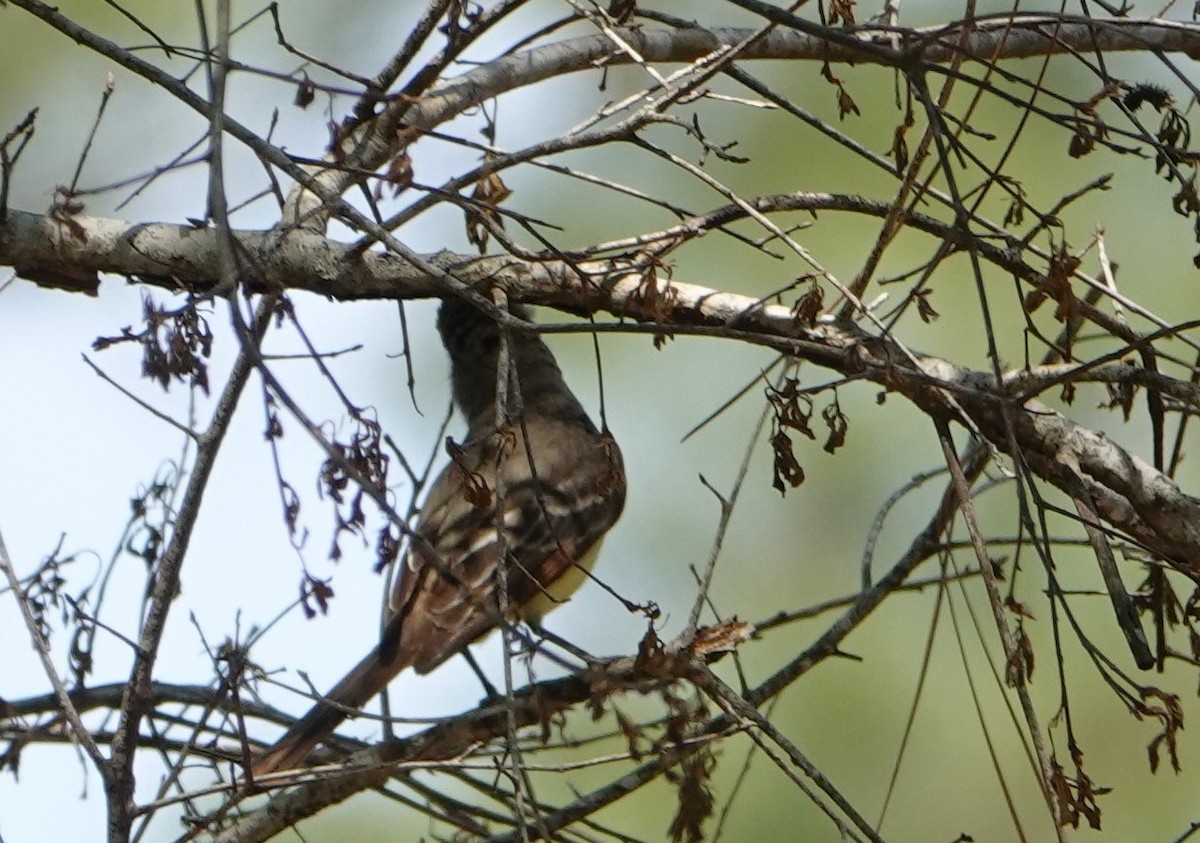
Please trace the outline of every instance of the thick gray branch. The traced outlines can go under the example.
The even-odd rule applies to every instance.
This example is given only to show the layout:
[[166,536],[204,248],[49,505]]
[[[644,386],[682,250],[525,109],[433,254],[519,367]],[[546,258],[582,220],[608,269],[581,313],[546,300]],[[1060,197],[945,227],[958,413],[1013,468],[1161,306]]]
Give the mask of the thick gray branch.
[[[508,256],[472,257],[443,252],[423,258],[467,284],[501,283],[513,298],[581,313],[605,312],[657,325],[647,330],[716,336],[764,345],[848,375],[871,380],[907,397],[928,413],[961,420],[960,410],[999,451],[1010,452],[999,407],[1005,401],[1012,407],[1018,453],[1009,455],[1070,496],[1077,483],[1062,455],[1069,454],[1077,461],[1101,516],[1188,576],[1200,581],[1200,501],[1182,492],[1175,482],[1129,452],[1034,400],[1021,401],[1016,395],[1029,393],[1030,378],[1015,374],[998,385],[991,374],[960,367],[944,360],[917,355],[915,364],[897,347],[852,325],[798,325],[789,308],[698,285],[647,281],[640,270],[625,261],[525,262]],[[218,254],[216,232],[164,224],[132,225],[114,220],[73,217],[69,226],[34,214],[12,212],[0,226],[0,263],[45,276],[71,267],[136,276],[168,289],[204,291],[212,286]],[[238,247],[259,276],[243,280],[251,290],[306,290],[338,299],[409,299],[441,294],[437,279],[394,256],[372,252],[361,254],[315,233],[297,230],[289,232],[235,232]],[[1173,380],[1170,395],[1200,410],[1196,386]],[[1078,380],[1090,377],[1088,367],[1080,367]],[[640,329],[629,324],[610,327],[626,331]]]

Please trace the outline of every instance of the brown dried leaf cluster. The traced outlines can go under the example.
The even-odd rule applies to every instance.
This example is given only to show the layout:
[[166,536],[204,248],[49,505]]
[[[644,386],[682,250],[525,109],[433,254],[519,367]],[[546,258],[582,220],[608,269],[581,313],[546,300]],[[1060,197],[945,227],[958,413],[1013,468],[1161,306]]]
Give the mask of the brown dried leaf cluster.
[[789,488],[794,488],[804,482],[804,472],[795,455],[792,441],[786,430],[791,429],[799,432],[811,439],[816,437],[809,424],[813,411],[812,400],[800,390],[798,378],[788,378],[780,389],[768,386],[766,396],[773,410],[772,430],[770,441],[774,456],[773,487],[783,494]]
[[97,352],[122,343],[134,343],[141,346],[143,356],[142,375],[158,382],[165,392],[173,381],[185,383],[208,394],[208,360],[212,353],[213,335],[206,319],[201,315],[198,301],[192,300],[176,310],[169,310],[156,304],[148,295],[143,300],[143,316],[145,327],[136,333],[129,327],[123,328],[120,337],[99,337],[92,344]]

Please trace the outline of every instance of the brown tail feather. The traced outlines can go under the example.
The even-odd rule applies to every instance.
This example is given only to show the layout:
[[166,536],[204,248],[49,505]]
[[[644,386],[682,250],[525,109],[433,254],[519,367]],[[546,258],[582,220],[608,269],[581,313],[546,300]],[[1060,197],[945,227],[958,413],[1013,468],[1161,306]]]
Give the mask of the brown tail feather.
[[385,687],[391,679],[408,664],[385,659],[378,647],[356,666],[308,712],[293,724],[275,744],[257,757],[251,767],[252,777],[257,778],[272,773],[302,766],[312,751],[350,715],[351,711],[362,707]]

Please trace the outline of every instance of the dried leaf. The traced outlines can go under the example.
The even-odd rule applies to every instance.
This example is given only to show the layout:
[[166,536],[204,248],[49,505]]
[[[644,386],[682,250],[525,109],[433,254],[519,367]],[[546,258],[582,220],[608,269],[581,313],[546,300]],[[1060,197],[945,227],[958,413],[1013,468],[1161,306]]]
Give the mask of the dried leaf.
[[399,527],[389,521],[379,529],[376,541],[376,558],[374,569],[378,574],[395,563],[398,558],[402,543],[403,534]]
[[692,655],[706,660],[734,650],[741,644],[751,639],[756,631],[753,624],[733,618],[714,625],[698,628],[689,646]]
[[640,745],[645,742],[642,728],[639,724],[628,718],[619,710],[614,707],[614,715],[617,721],[618,729],[625,738],[630,757],[635,761],[640,761],[644,756]]
[[314,84],[309,77],[305,74],[302,80],[298,82],[294,99],[293,104],[302,109],[306,109],[314,101],[316,89]]
[[907,132],[911,124],[899,124],[894,131],[892,146],[890,147],[889,152],[895,160],[897,172],[903,171],[907,166],[910,159],[910,155],[906,139]]
[[785,494],[788,487],[794,488],[803,483],[805,476],[802,468],[795,457],[791,440],[785,432],[779,431],[770,439],[774,455],[773,485],[781,494]]
[[773,487],[784,494],[789,487],[795,488],[804,481],[804,473],[794,454],[793,443],[784,428],[790,428],[798,431],[815,440],[815,435],[808,424],[812,413],[812,402],[807,396],[800,392],[797,379],[788,378],[781,389],[767,387],[766,396],[774,411],[770,441],[774,455]]
[[[306,572],[301,585],[300,601],[303,612],[308,619],[314,618],[318,611],[323,615],[327,614],[329,601],[334,597],[334,592],[328,581],[319,579]],[[314,609],[310,601],[316,602],[316,609]]]
[[1071,277],[1080,265],[1080,259],[1067,251],[1065,244],[1058,244],[1052,251],[1047,274],[1040,289],[1029,294],[1025,300],[1025,309],[1029,314],[1036,310],[1047,297],[1053,298],[1058,304],[1055,313],[1055,319],[1063,323],[1074,316],[1077,304],[1070,282]]
[[693,753],[680,763],[680,773],[676,779],[678,786],[678,810],[668,829],[669,836],[676,843],[700,843],[704,840],[702,824],[713,814],[714,801],[710,787],[711,774],[715,768],[715,760],[708,749],[702,749]]
[[446,450],[451,459],[454,482],[461,484],[463,499],[474,506],[480,508],[490,507],[493,501],[491,490],[482,474],[468,468],[465,462],[465,451],[451,437],[447,437],[445,441]]
[[1035,663],[1035,653],[1032,643],[1022,625],[1018,624],[1015,634],[1015,641],[1016,649],[1006,664],[1005,681],[1011,687],[1017,687],[1029,681],[1033,674]]
[[828,21],[831,26],[842,23],[848,26],[852,26],[856,23],[853,8],[856,0],[830,0],[828,10]]
[[281,481],[281,496],[283,501],[285,522],[288,528],[289,535],[295,536],[298,528],[298,519],[301,508],[300,500],[294,488],[285,481]]
[[330,438],[329,447],[335,452],[323,462],[318,479],[318,489],[322,497],[332,500],[334,513],[334,531],[329,558],[337,561],[341,555],[339,540],[345,532],[360,536],[365,535],[366,517],[364,506],[367,496],[361,482],[375,494],[381,494],[387,489],[390,458],[382,446],[382,431],[377,421],[354,409],[349,439],[340,435]]
[[810,327],[814,326],[823,306],[823,290],[817,281],[813,279],[808,291],[798,299],[792,309],[792,316],[795,324]]
[[1008,610],[1018,617],[1034,620],[1034,616],[1031,610],[1024,604],[1011,595],[1004,600],[1004,604]]
[[914,296],[919,316],[924,323],[928,324],[937,319],[940,314],[929,304],[929,298],[932,294],[932,290],[928,288],[915,291]]
[[472,201],[466,212],[467,235],[469,241],[483,252],[487,245],[490,227],[503,229],[503,219],[495,209],[513,194],[497,172],[486,170],[487,165],[496,157],[489,152],[484,159],[485,173],[478,181],[472,195]]
[[1075,768],[1075,778],[1068,778],[1056,759],[1051,760],[1052,769],[1051,786],[1056,795],[1056,801],[1061,809],[1061,825],[1078,828],[1081,819],[1086,819],[1090,828],[1100,829],[1101,814],[1096,797],[1107,791],[1096,787],[1090,778],[1082,769],[1082,754],[1077,748],[1071,747]]
[[822,67],[822,75],[825,79],[836,87],[839,116],[843,120],[847,114],[853,114],[860,117],[860,111],[853,99],[846,90],[841,79],[833,75],[831,67],[827,61]]
[[765,394],[774,411],[776,427],[789,428],[799,431],[811,439],[815,440],[815,435],[811,429],[809,423],[813,411],[811,398],[801,392],[796,378],[788,378],[780,390],[769,386]]
[[828,453],[833,454],[845,444],[845,439],[848,426],[848,419],[840,408],[840,404],[835,400],[822,411],[822,418],[829,430],[829,434],[823,448]]
[[1102,409],[1120,409],[1123,414],[1124,422],[1130,422],[1134,401],[1137,391],[1137,385],[1126,381],[1114,383],[1106,383],[1105,386],[1109,401],[1101,402],[1098,406]]
[[839,86],[838,91],[838,98],[839,118],[844,119],[848,114],[852,114],[856,116],[861,116],[861,112],[853,98],[848,93],[845,88]]
[[1091,135],[1085,132],[1081,129],[1077,129],[1073,135],[1069,143],[1069,155],[1073,158],[1080,158],[1090,153],[1094,148],[1094,140]]
[[[668,324],[672,321],[674,309],[678,298],[677,292],[668,280],[660,284],[658,270],[664,269],[669,279],[673,271],[673,267],[665,263],[657,256],[647,252],[639,252],[634,258],[634,264],[641,269],[641,277],[637,286],[630,294],[628,301],[631,307],[635,308],[642,318],[661,324]],[[653,341],[656,349],[661,349],[667,340],[674,337],[668,332],[659,332],[654,335]]]
[[653,624],[649,624],[645,635],[639,642],[637,655],[635,659],[635,669],[639,672],[652,676],[660,675],[663,671],[666,660],[664,644],[655,632]]
[[1179,731],[1183,729],[1184,721],[1183,710],[1178,696],[1153,687],[1142,688],[1142,700],[1154,700],[1158,704],[1144,703],[1139,713],[1154,717],[1159,720],[1162,727],[1160,733],[1151,740],[1147,747],[1151,772],[1156,772],[1160,761],[1160,752],[1165,748],[1175,773],[1180,772],[1177,741]]
[[392,158],[383,176],[383,180],[387,182],[392,188],[393,196],[397,196],[411,186],[414,173],[411,157],[406,148]]

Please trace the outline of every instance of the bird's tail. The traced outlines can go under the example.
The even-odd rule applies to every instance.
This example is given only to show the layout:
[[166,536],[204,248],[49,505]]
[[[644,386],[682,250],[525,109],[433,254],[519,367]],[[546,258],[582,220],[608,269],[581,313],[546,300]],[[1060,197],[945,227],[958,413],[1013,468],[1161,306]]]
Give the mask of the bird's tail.
[[251,778],[256,779],[271,773],[301,767],[313,750],[339,726],[341,722],[379,693],[406,664],[399,661],[393,652],[391,659],[385,657],[381,648],[376,648],[302,717],[294,723],[276,743],[256,757],[251,766]]

